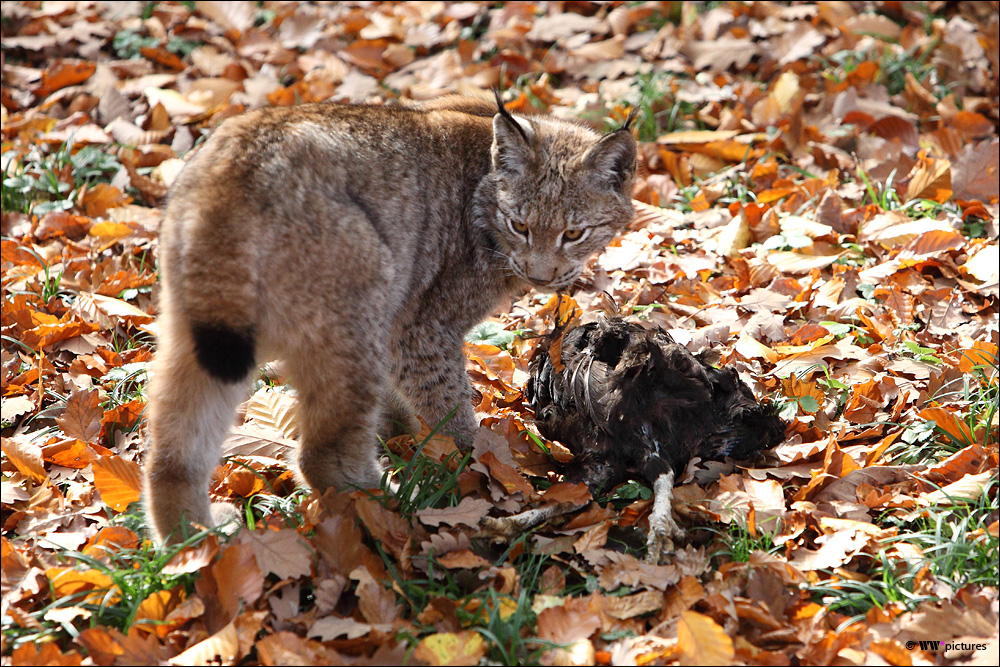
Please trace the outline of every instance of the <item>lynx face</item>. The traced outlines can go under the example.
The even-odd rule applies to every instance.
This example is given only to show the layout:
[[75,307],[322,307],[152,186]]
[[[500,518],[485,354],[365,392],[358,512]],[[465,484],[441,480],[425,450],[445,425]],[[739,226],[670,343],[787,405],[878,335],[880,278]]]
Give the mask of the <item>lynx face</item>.
[[578,132],[568,133],[564,122],[555,131],[544,118],[530,120],[497,114],[494,120],[493,162],[497,180],[495,230],[500,251],[506,256],[511,274],[542,289],[559,290],[568,287],[579,275],[586,259],[604,248],[633,215],[629,194],[635,169],[636,144],[627,129],[600,137],[580,127]]

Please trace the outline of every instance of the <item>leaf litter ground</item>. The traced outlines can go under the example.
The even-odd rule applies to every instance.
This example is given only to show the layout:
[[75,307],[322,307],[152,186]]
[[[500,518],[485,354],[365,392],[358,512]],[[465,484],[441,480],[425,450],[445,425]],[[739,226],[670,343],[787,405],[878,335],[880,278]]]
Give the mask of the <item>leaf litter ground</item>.
[[[996,3],[472,3],[166,3],[3,3],[3,460],[3,662],[11,664],[307,664],[537,662],[549,664],[993,664],[997,663],[998,25]],[[226,443],[211,495],[239,506],[248,527],[228,535],[200,532],[176,550],[158,550],[148,541],[140,510],[145,376],[154,343],[158,228],[164,198],[190,150],[222,120],[248,108],[313,101],[420,100],[495,87],[507,89],[508,106],[610,127],[639,105],[640,170],[634,223],[587,271],[569,300],[529,292],[470,335],[466,351],[483,421],[473,451],[466,454],[432,430],[388,442],[387,455],[404,490],[397,498],[364,492],[318,495],[296,487],[290,468],[296,439],[294,394],[287,392],[279,363],[265,366]],[[674,507],[689,538],[669,564],[655,567],[641,560],[651,490],[632,482],[594,499],[586,488],[559,480],[566,447],[537,437],[521,392],[537,338],[559,317],[597,318],[610,298],[633,319],[661,326],[694,351],[711,347],[790,421],[787,441],[751,467],[693,461],[677,484]],[[527,532],[500,535],[487,529],[493,518],[554,506],[558,516]]]

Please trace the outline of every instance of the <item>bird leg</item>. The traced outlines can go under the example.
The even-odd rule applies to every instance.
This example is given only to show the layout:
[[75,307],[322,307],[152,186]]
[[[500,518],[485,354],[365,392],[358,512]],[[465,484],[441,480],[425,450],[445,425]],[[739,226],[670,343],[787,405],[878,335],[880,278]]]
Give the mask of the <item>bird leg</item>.
[[674,551],[673,539],[682,539],[685,535],[675,521],[672,515],[672,494],[674,483],[674,473],[672,467],[668,472],[660,474],[654,483],[654,500],[653,509],[649,519],[649,531],[647,541],[647,548],[646,561],[653,564],[658,564]]
[[505,517],[484,517],[480,522],[481,529],[477,532],[476,537],[486,537],[496,540],[507,540],[541,524],[548,520],[563,515],[577,508],[571,503],[556,503]]

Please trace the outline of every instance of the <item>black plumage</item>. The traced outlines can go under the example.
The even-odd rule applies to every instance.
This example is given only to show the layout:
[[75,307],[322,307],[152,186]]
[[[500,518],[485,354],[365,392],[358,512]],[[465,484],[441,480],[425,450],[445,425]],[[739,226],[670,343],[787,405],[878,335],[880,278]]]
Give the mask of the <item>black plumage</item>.
[[657,560],[673,549],[671,539],[683,536],[670,514],[674,476],[681,473],[691,457],[746,459],[783,441],[785,426],[772,407],[759,402],[733,369],[712,367],[703,356],[694,355],[659,328],[647,329],[614,316],[556,333],[537,350],[530,363],[525,395],[535,413],[538,429],[544,437],[562,442],[575,455],[566,476],[571,481],[584,481],[596,494],[631,478],[642,478],[653,486],[656,500],[650,521],[649,560]]

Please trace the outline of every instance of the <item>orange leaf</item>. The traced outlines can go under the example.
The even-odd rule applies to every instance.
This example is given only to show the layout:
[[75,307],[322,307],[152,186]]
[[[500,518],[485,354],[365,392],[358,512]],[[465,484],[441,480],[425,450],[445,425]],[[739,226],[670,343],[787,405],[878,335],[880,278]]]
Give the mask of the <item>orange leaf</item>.
[[122,459],[115,455],[102,457],[93,463],[94,483],[103,501],[117,512],[122,512],[133,502],[140,499],[142,488],[142,475],[139,466],[133,462]]
[[[82,602],[100,602],[109,590],[117,590],[117,587],[108,575],[97,570],[77,570],[66,567],[55,567],[46,569],[45,573],[51,583],[54,599],[77,595],[85,592],[94,591],[84,598]],[[116,592],[108,601],[117,600],[119,596]]]
[[48,325],[38,326],[24,333],[21,340],[27,345],[35,349],[44,349],[64,340],[74,338],[81,335],[98,331],[98,325],[75,320]]
[[901,259],[915,257],[928,257],[937,256],[954,249],[962,248],[968,240],[961,234],[952,230],[935,229],[925,232],[910,240],[900,251],[898,257]]
[[689,202],[689,205],[693,211],[698,212],[704,211],[711,207],[703,191],[700,191],[696,197]]
[[[86,215],[90,217],[106,217],[108,209],[123,206],[131,202],[132,198],[126,195],[116,188],[105,183],[99,183],[87,189],[82,198],[82,202]],[[96,235],[91,228],[91,234]],[[128,233],[132,233],[131,228]]]
[[169,68],[179,71],[183,70],[186,66],[178,56],[161,47],[140,47],[140,53],[151,61]]
[[757,202],[760,204],[765,204],[777,201],[795,192],[797,188],[785,187],[767,189],[760,193],[757,198]]
[[96,238],[102,242],[113,242],[129,236],[135,233],[135,229],[124,223],[105,221],[94,224],[90,229],[88,234]]
[[76,469],[82,469],[93,463],[98,457],[85,441],[73,438],[69,438],[45,446],[42,451],[44,460],[65,467]]
[[51,93],[68,86],[80,83],[88,79],[96,70],[96,63],[87,61],[64,61],[51,65],[46,71],[42,73],[41,84],[34,92],[39,99],[47,97]]
[[172,628],[161,623],[173,609],[184,600],[186,596],[182,585],[170,590],[163,590],[151,594],[140,603],[134,618],[135,625],[147,631],[153,631],[164,637]]
[[94,664],[101,665],[109,665],[114,664],[116,656],[121,656],[124,652],[121,646],[104,627],[95,627],[83,630],[75,640],[86,649]]
[[[988,341],[975,341],[971,349],[958,350],[959,360],[958,364],[961,371],[965,373],[971,373],[974,367],[979,366],[996,366],[998,357],[998,346]],[[994,377],[994,385],[996,381]]]
[[141,400],[133,400],[106,411],[101,419],[101,430],[102,434],[106,434],[112,429],[127,430],[136,424],[141,416],[146,406],[146,402]]
[[922,472],[921,476],[931,480],[938,484],[954,482],[969,474],[975,474],[981,472],[988,460],[987,451],[975,443],[955,453],[943,461]]
[[226,615],[232,617],[242,608],[247,608],[255,603],[263,591],[264,577],[257,565],[253,551],[247,542],[232,542],[223,552],[211,569],[218,588],[218,597]]
[[188,546],[174,555],[162,569],[163,574],[172,575],[196,572],[209,564],[219,551],[219,542],[216,535],[210,534],[207,538],[195,545]]
[[482,368],[490,381],[500,380],[508,386],[513,384],[514,363],[509,352],[493,345],[471,343],[465,342],[465,348],[466,356],[473,362]]
[[88,217],[74,214],[64,211],[50,211],[42,216],[34,232],[36,239],[45,240],[57,236],[62,236],[74,239],[79,239],[83,237],[91,225],[91,221]]
[[492,451],[487,451],[479,458],[479,462],[486,466],[493,477],[503,485],[508,494],[520,491],[527,497],[532,493],[533,489],[521,473],[515,468],[499,460]]
[[563,371],[565,367],[561,359],[562,359],[561,348],[565,337],[568,332],[568,329],[564,329],[560,334],[549,346],[547,351],[551,362],[556,373],[558,373]]
[[586,484],[582,483],[564,482],[560,482],[548,488],[544,494],[544,500],[548,502],[570,503],[577,506],[581,506],[586,504],[592,500],[591,494]]
[[572,297],[557,294],[552,296],[541,309],[537,313],[537,317],[546,317],[550,315],[554,316],[556,326],[565,326],[574,319],[579,319],[582,315],[582,310]]
[[931,407],[919,411],[918,414],[921,418],[934,421],[938,428],[944,431],[954,442],[968,445],[974,443],[975,439],[968,425],[955,416],[952,412],[940,407]]
[[129,529],[119,526],[106,526],[87,542],[82,553],[99,557],[109,552],[134,548],[138,545],[138,537]]
[[51,641],[37,644],[29,641],[22,644],[13,651],[10,659],[12,665],[21,666],[72,666],[82,664],[83,657],[79,652],[61,653],[57,642]]
[[985,137],[994,132],[994,123],[984,116],[976,112],[960,111],[947,123],[952,127],[972,138]]
[[724,665],[731,664],[735,654],[732,640],[721,626],[710,617],[691,611],[682,611],[678,622],[677,633],[678,647],[681,651],[680,665]]
[[883,118],[878,121],[871,126],[868,131],[875,134],[880,137],[887,140],[898,139],[901,143],[910,145],[916,147],[919,145],[919,134],[914,124],[907,120],[897,116],[890,115]]

